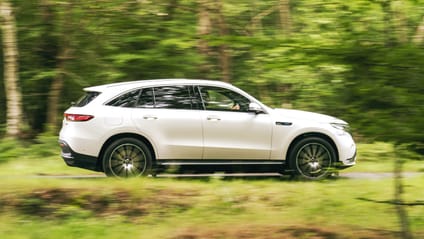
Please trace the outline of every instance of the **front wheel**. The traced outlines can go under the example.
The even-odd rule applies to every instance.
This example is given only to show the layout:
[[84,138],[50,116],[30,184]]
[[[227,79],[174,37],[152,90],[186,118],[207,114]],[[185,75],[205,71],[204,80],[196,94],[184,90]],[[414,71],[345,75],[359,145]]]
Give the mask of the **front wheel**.
[[309,137],[301,140],[296,143],[292,149],[289,155],[289,165],[291,169],[295,171],[295,174],[302,177],[302,178],[316,180],[328,177],[332,172],[333,168],[332,167],[336,159],[336,153],[334,147],[327,141],[321,138],[317,137]]
[[150,151],[146,144],[139,140],[132,138],[123,138],[115,141],[108,146],[104,154],[103,161],[103,167],[104,171],[107,176],[122,177],[134,177],[147,175],[150,173],[152,166],[152,156]]

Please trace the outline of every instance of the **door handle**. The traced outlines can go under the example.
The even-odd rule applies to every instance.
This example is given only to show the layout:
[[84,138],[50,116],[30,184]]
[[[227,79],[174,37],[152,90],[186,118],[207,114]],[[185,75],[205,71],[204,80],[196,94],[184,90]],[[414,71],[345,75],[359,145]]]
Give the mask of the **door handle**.
[[209,121],[220,121],[221,119],[217,116],[208,116],[207,119]]
[[157,117],[155,116],[149,115],[145,115],[147,116],[143,116],[143,119],[148,120],[157,120]]

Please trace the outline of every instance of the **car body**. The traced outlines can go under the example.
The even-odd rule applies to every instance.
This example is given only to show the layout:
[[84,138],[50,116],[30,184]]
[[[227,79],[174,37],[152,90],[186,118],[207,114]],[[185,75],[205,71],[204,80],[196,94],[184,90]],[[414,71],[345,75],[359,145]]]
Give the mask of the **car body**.
[[230,84],[218,81],[177,79],[162,79],[117,83],[85,88],[86,95],[66,111],[59,139],[62,150],[62,157],[68,165],[103,172],[110,176],[122,177],[154,174],[156,168],[161,165],[273,165],[279,172],[296,174],[309,179],[318,179],[329,175],[334,168],[342,168],[354,165],[356,161],[356,144],[347,130],[348,125],[345,121],[326,115],[290,109],[272,109],[242,90]]

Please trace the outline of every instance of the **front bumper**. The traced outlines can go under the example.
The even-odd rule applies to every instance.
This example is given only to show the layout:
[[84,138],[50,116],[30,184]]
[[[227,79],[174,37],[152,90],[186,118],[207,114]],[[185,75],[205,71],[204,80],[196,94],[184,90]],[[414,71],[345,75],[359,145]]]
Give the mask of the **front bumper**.
[[59,140],[59,144],[62,150],[61,152],[61,156],[67,165],[73,167],[77,167],[94,171],[102,171],[101,168],[98,163],[98,159],[95,157],[81,154],[74,152],[71,148],[65,141],[61,140]]
[[351,167],[355,165],[356,164],[356,160],[357,152],[355,149],[355,152],[353,156],[353,157],[347,159],[342,162],[336,162],[335,167],[339,169],[342,169]]

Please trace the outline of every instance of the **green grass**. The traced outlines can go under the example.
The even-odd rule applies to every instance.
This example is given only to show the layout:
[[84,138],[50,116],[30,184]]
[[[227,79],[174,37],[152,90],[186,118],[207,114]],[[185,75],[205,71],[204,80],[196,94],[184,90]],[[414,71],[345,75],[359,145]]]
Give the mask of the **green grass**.
[[[123,233],[133,238],[186,238],[228,238],[249,228],[254,238],[269,238],[255,234],[263,227],[275,233],[282,233],[292,228],[302,231],[312,228],[316,234],[327,232],[335,234],[340,238],[357,238],[355,233],[359,231],[367,235],[375,234],[388,236],[385,238],[395,238],[398,225],[394,206],[388,202],[393,198],[392,180],[331,180],[319,182],[305,182],[281,180],[222,180],[218,179],[200,180],[155,179],[151,178],[123,180],[117,180],[105,178],[91,179],[6,179],[2,181],[0,200],[2,207],[0,234],[16,238],[97,238],[101,236],[107,238],[117,238]],[[415,178],[408,179],[405,200],[409,202],[416,202],[424,197],[423,176]],[[408,210],[413,231],[417,235],[423,236],[424,230],[424,206],[410,206]]]
[[[98,173],[66,166],[59,156],[58,149],[45,145],[53,145],[54,138],[48,138],[38,144],[25,147],[10,147],[13,143],[0,143],[3,155],[10,154],[0,164],[0,234],[12,239],[17,238],[121,238],[225,238],[398,238],[399,225],[393,201],[393,178],[373,179],[335,179],[316,182],[292,181],[286,178],[252,179],[205,178],[197,179],[139,178],[124,180],[105,178],[91,178],[77,179],[40,177],[36,175],[81,175]],[[382,143],[358,145],[358,165],[345,171],[376,172],[393,172],[393,145]],[[412,231],[417,238],[424,237],[424,183],[424,174],[404,179],[405,185],[404,201],[418,205],[406,207]],[[406,160],[405,169],[409,171],[423,171],[423,161],[415,160]]]

